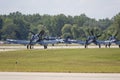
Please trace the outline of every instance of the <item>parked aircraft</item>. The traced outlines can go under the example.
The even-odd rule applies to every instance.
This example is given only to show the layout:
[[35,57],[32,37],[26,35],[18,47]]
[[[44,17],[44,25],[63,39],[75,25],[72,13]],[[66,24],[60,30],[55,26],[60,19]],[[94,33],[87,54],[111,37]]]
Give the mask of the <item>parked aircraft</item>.
[[101,48],[101,44],[105,43],[103,42],[105,41],[101,41],[97,39],[102,35],[100,34],[98,34],[98,35],[93,32],[92,29],[90,32],[88,29],[88,32],[90,36],[87,37],[86,41],[77,41],[78,44],[81,44],[85,46],[85,48],[87,48],[89,44],[94,43],[94,44],[99,46],[99,48]]
[[120,49],[120,41],[118,40],[117,40],[116,36],[118,35],[118,31],[114,36],[110,34],[108,35],[110,36],[108,40],[104,41],[104,43],[107,49],[107,45],[110,49],[111,44],[113,44],[113,43],[119,46]]
[[48,45],[48,44],[52,44],[53,45],[57,43],[61,43],[70,44],[74,43],[77,44],[81,44],[85,46],[85,48],[87,48],[89,44],[93,43],[94,44],[98,45],[99,47],[100,48],[101,48],[101,44],[103,44],[107,47],[108,45],[110,47],[113,43],[119,46],[120,49],[120,41],[117,40],[116,37],[118,33],[117,32],[114,36],[110,35],[110,38],[108,40],[102,41],[98,40],[98,38],[102,35],[100,34],[95,34],[92,30],[90,31],[88,30],[89,35],[85,41],[78,40],[70,39],[70,37],[68,37],[65,39],[63,39],[55,37],[44,37],[43,39],[43,36],[45,32],[44,30],[41,30],[40,33],[38,33],[36,34],[31,31],[29,32],[33,35],[32,36],[30,40],[22,40],[8,39],[6,40],[8,43],[19,44],[27,45],[27,49],[32,49],[35,44],[39,44],[44,46],[44,49],[46,49]]
[[101,44],[105,43],[104,42],[104,41],[97,40],[97,38],[101,36],[101,34],[97,35],[93,33],[95,32],[91,31],[88,30],[90,36],[87,37],[86,41],[77,40],[71,39],[69,38],[71,37],[68,37],[62,41],[64,41],[64,43],[69,44],[75,43],[76,44],[81,44],[85,46],[86,49],[88,45],[92,43],[93,43],[99,46],[99,48],[101,48]]
[[22,40],[8,39],[6,40],[8,43],[19,44],[27,45],[27,49],[32,49],[33,47],[33,45],[38,44],[45,46],[44,47],[44,49],[46,49],[49,43],[50,44],[55,44],[59,42],[59,40],[55,39],[49,39],[43,38],[43,36],[45,32],[44,30],[41,30],[40,33],[36,34],[31,31],[30,31],[32,34],[32,36],[30,40]]

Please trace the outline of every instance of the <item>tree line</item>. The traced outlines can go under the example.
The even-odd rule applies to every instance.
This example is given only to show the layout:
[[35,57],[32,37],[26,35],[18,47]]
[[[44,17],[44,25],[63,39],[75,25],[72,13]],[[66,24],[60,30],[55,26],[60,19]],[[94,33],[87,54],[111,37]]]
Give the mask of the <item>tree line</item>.
[[98,38],[102,40],[108,39],[110,35],[114,35],[113,36],[117,33],[118,33],[117,38],[118,39],[120,40],[120,13],[119,13],[112,18],[111,19],[105,18],[107,19],[103,19],[95,20],[97,19],[87,17],[85,14],[82,14],[78,16],[71,16],[69,15],[67,16],[63,14],[56,15],[52,15],[44,14],[46,15],[34,14],[26,14],[26,15],[19,12],[14,12],[7,15],[0,15],[0,40],[6,40],[7,38],[20,39],[24,40],[25,39],[29,39],[31,34],[30,35],[29,31],[34,31],[32,32],[37,33],[41,31],[41,30],[45,30],[45,36],[49,36],[58,37],[67,38],[65,37],[69,36],[74,39],[76,39],[85,40],[87,36],[91,35],[90,34],[90,31],[93,31],[95,35],[101,34],[102,35]]

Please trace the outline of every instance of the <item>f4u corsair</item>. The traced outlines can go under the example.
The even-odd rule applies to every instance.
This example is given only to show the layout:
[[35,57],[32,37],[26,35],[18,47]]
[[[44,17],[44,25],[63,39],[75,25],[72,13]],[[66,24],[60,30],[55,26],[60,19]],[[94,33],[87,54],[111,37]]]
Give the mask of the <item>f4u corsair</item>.
[[118,31],[114,36],[110,34],[108,35],[110,36],[108,40],[104,41],[104,43],[107,49],[107,45],[110,49],[110,47],[113,43],[114,44],[118,45],[120,49],[120,41],[118,40],[117,40],[116,36],[118,35]]
[[85,48],[87,48],[89,44],[93,43],[94,44],[99,46],[99,48],[101,48],[101,44],[105,43],[103,42],[105,41],[101,41],[97,39],[102,35],[100,34],[96,34],[92,31],[87,30],[89,31],[88,32],[90,36],[87,37],[86,41],[77,41],[78,44],[81,44],[85,46]]
[[9,43],[16,44],[20,44],[27,45],[27,49],[32,49],[33,47],[33,45],[38,44],[43,45],[45,50],[46,49],[47,49],[48,44],[55,44],[59,42],[59,40],[55,39],[47,39],[49,38],[45,39],[47,38],[43,38],[43,36],[45,32],[44,30],[41,30],[40,33],[36,34],[31,31],[30,31],[32,34],[32,36],[30,40],[21,40],[9,39],[5,40]]
[[64,43],[69,44],[76,43],[77,44],[81,44],[85,46],[85,48],[87,48],[89,44],[93,43],[99,46],[99,48],[101,48],[101,44],[104,44],[104,41],[96,40],[102,35],[100,34],[96,35],[96,33],[95,35],[93,31],[89,31],[88,29],[88,32],[90,36],[89,35],[85,41],[77,40],[70,39],[70,37],[67,37],[64,41]]

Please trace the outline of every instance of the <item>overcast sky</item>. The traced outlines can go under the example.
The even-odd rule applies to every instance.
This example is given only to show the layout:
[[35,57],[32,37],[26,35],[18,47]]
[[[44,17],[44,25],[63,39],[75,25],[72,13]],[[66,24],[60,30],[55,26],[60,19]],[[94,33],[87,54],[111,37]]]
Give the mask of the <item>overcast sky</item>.
[[0,0],[0,14],[10,14],[8,13],[19,11],[24,14],[31,14],[38,13],[42,15],[44,14],[48,14],[52,15],[61,14],[61,13],[67,15],[76,16],[74,15],[79,15],[83,13],[84,13],[89,17],[99,19],[107,18],[111,18],[120,12],[120,0]]

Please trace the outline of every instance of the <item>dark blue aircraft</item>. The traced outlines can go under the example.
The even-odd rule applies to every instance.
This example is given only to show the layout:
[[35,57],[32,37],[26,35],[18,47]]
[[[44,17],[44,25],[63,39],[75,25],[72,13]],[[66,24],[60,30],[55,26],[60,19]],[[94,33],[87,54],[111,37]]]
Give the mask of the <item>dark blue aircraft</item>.
[[88,30],[88,32],[90,36],[87,37],[86,41],[76,40],[70,39],[70,37],[66,37],[68,38],[64,39],[64,43],[68,44],[77,43],[75,44],[80,44],[85,46],[86,49],[88,45],[92,43],[93,43],[99,46],[99,48],[101,48],[101,44],[105,43],[104,42],[104,41],[97,40],[101,35],[102,34],[97,35],[93,33],[95,32],[91,31]]
[[118,35],[118,31],[114,36],[110,34],[108,35],[110,36],[108,40],[104,41],[104,43],[107,49],[107,45],[110,49],[110,47],[113,43],[114,44],[118,45],[120,49],[120,41],[115,37]]
[[51,39],[47,38],[49,39],[43,38],[43,36],[45,32],[44,30],[41,30],[40,33],[36,34],[31,31],[29,31],[33,34],[32,35],[30,40],[20,40],[8,39],[6,40],[8,44],[9,43],[12,44],[10,43],[15,44],[20,44],[27,45],[27,49],[32,49],[33,47],[33,45],[38,44],[45,46],[44,47],[44,49],[46,49],[49,43],[50,44],[55,44],[59,42],[59,40],[55,39]]
[[87,37],[86,41],[78,41],[78,44],[81,44],[85,46],[85,48],[87,48],[89,44],[93,43],[94,44],[99,46],[99,48],[101,48],[101,44],[103,44],[103,41],[98,40],[98,38],[102,35],[100,34],[96,35],[93,31],[89,31],[88,29],[88,32],[90,36]]
[[86,49],[88,45],[92,43],[93,43],[99,46],[99,48],[101,48],[101,44],[105,43],[104,42],[104,41],[97,40],[101,35],[102,34],[96,35],[92,32],[94,31],[88,31],[90,36],[87,37],[86,41],[76,40],[70,39],[70,37],[68,37],[62,41],[64,41],[64,43],[69,44],[76,43],[77,44],[81,44],[85,46]]

